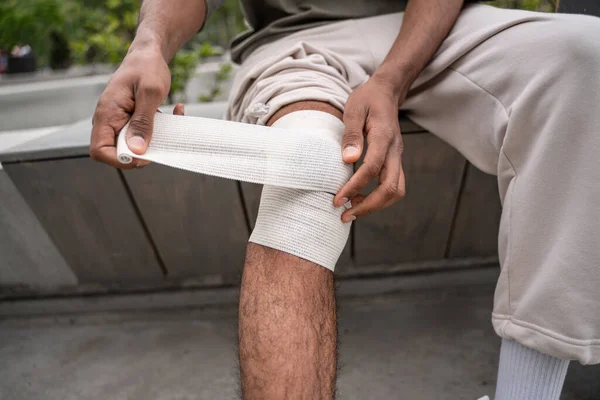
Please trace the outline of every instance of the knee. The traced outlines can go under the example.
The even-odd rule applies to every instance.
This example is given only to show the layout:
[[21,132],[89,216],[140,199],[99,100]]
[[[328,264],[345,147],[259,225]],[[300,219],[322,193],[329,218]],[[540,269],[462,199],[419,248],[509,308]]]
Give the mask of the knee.
[[273,126],[283,130],[277,134],[286,135],[285,129],[290,129],[314,132],[310,141],[307,135],[287,161],[273,164],[266,169],[279,178],[263,188],[257,221],[249,241],[305,259],[333,271],[336,263],[345,245],[350,232],[350,224],[342,223],[341,216],[345,208],[333,206],[334,195],[352,174],[352,166],[344,163],[341,157],[341,139],[344,129],[343,123],[332,115],[323,112],[302,110],[282,116]]
[[310,100],[305,100],[296,102],[283,106],[277,110],[271,110],[273,113],[266,124],[270,126],[284,116],[292,113],[298,111],[310,110],[324,112],[332,115],[340,120],[343,118],[343,111],[333,105],[326,102]]
[[308,191],[271,186],[265,186],[262,193],[258,216],[250,242],[284,252],[319,265],[333,271],[340,255],[344,248],[350,233],[351,224],[341,222],[341,215],[344,208],[336,208],[333,204],[333,195],[324,192]]

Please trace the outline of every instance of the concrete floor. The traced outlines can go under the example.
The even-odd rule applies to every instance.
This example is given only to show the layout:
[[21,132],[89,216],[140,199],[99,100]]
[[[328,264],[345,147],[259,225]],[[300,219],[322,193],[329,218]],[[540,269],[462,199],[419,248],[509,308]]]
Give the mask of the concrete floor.
[[[57,314],[23,317],[3,317],[0,321],[0,399],[5,400],[151,400],[237,399],[235,346],[236,312],[230,292],[224,304],[207,307],[177,307],[170,303],[169,308],[144,307],[144,295],[109,300],[110,312],[102,311],[102,300],[93,300],[93,307],[80,303],[65,314],[65,300],[53,311]],[[339,399],[475,399],[494,392],[499,340],[492,331],[489,320],[492,301],[494,273],[480,273],[480,280],[470,271],[433,279],[414,278],[367,280],[342,283],[340,289],[340,324],[342,369],[339,379]],[[600,369],[572,364],[563,396],[565,400],[600,400]],[[182,294],[161,294],[165,300]],[[17,312],[20,305],[11,304]]]

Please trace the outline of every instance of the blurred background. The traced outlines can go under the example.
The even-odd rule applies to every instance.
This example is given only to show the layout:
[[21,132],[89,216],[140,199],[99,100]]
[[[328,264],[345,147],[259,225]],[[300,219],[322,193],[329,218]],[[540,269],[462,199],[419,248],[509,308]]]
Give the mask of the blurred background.
[[[123,58],[135,34],[140,4],[140,0],[5,0],[0,5],[0,70],[6,83],[6,76],[18,74],[34,74],[41,78],[72,77],[105,73],[115,68]],[[175,95],[180,94],[181,100],[206,102],[214,100],[221,92],[220,83],[229,77],[231,65],[225,61],[228,43],[233,36],[244,29],[244,20],[236,0],[227,0],[224,5],[213,14],[203,30],[179,51],[170,64],[173,80],[169,101],[173,101]],[[183,93],[186,83],[196,74],[196,67],[203,61],[218,62],[218,68],[213,68],[212,80],[192,99],[187,99]]]

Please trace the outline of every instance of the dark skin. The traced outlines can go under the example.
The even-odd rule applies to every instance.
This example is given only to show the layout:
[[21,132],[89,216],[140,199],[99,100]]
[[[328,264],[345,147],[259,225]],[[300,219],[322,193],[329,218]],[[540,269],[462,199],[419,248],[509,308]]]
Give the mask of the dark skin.
[[244,399],[331,399],[335,389],[337,345],[336,310],[333,273],[313,263],[277,250],[249,243],[241,287],[239,313],[239,353],[242,391]]
[[[457,19],[464,0],[410,0],[407,6],[400,32],[385,59],[368,81],[351,93],[346,103],[343,120],[345,125],[345,133],[343,141],[343,160],[348,163],[354,163],[359,159],[364,149],[365,139],[368,145],[363,163],[346,185],[338,192],[334,199],[334,204],[341,207],[348,199],[352,200],[353,207],[342,214],[342,221],[347,222],[387,207],[402,198],[405,193],[405,180],[401,162],[403,148],[401,134],[397,116],[399,106],[403,103],[410,87],[442,43]],[[367,196],[359,194],[369,182],[378,179],[378,187]]]
[[[239,325],[240,363],[242,392],[245,399],[332,399],[335,390],[337,338],[333,273],[318,265],[288,254],[252,243],[248,246],[241,287]],[[396,112],[404,100],[413,81],[431,58],[457,19],[463,0],[410,0],[397,39],[385,60],[369,80],[350,95],[343,112],[327,104],[318,102],[301,102],[286,106],[271,117],[269,124],[289,112],[306,109],[327,112],[343,120],[345,127],[343,143],[343,160],[348,163],[355,163],[363,153],[365,137],[368,145],[363,164],[333,200],[339,207],[351,198],[353,207],[343,213],[342,220],[347,222],[388,206],[402,197],[405,191],[401,160],[402,141]],[[143,167],[147,162],[138,160],[129,165],[119,163],[116,156],[116,136],[125,124],[130,120],[127,141],[129,147],[135,154],[144,154],[151,139],[154,114],[168,94],[170,83],[168,63],[179,47],[199,30],[206,16],[205,0],[145,0],[142,5],[138,31],[127,55],[102,94],[94,115],[90,154],[93,159],[120,168]],[[380,183],[373,192],[367,195],[360,194],[368,182],[376,179]],[[183,116],[183,108],[179,104],[173,113]]]

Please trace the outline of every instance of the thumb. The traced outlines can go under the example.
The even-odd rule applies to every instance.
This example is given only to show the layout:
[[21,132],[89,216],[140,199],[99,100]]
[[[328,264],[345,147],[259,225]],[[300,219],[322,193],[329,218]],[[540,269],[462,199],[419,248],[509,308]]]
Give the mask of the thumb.
[[151,139],[153,130],[154,116],[157,109],[163,101],[160,90],[152,88],[139,87],[135,94],[135,109],[129,123],[129,128],[127,132],[127,144],[130,150],[135,153],[140,155],[145,153]]
[[185,112],[185,109],[183,104],[179,103],[177,103],[174,108],[173,113],[174,115],[178,115],[183,116]]
[[342,143],[342,155],[344,163],[354,163],[359,159],[362,153],[363,149],[364,136],[363,133],[366,117],[364,110],[354,108],[352,109],[346,108],[343,115],[343,120],[345,127]]

